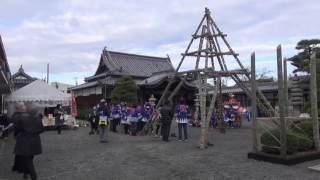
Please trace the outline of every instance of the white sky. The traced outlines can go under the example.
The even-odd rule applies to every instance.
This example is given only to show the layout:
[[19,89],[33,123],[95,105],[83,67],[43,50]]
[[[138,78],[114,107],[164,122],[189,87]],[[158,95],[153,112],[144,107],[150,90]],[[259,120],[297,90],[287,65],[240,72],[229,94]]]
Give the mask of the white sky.
[[[319,19],[320,5],[320,0],[271,0],[267,1],[257,0],[213,0],[209,1],[197,0],[141,0],[137,1],[121,0],[114,1],[104,0],[56,0],[52,1],[34,0],[1,0],[0,13],[0,31],[3,41],[12,73],[16,73],[21,63],[27,73],[38,78],[44,78],[46,74],[46,64],[50,62],[51,70],[51,81],[57,81],[74,84],[76,77],[81,84],[84,77],[93,75],[98,65],[100,54],[105,45],[110,50],[166,57],[167,53],[175,65],[180,61],[180,54],[184,51],[191,36],[203,15],[205,6],[210,9],[213,17],[222,31],[228,35],[227,39],[235,51],[240,54],[241,61],[248,67],[251,52],[256,50],[257,60],[257,66],[259,71],[267,70],[272,71],[271,75],[276,73],[275,58],[276,46],[282,43],[284,56],[290,57],[296,53],[294,46],[300,39],[320,38],[320,23]],[[289,72],[293,71],[293,67],[289,66]]]

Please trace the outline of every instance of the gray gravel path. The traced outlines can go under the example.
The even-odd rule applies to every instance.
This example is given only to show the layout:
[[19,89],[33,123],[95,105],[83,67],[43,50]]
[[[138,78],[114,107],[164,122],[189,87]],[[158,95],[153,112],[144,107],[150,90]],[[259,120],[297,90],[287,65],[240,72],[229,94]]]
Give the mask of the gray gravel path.
[[[175,139],[171,138],[171,142],[167,143],[163,142],[156,138],[150,136],[136,137],[129,136],[119,133],[109,133],[109,143],[105,144],[100,144],[96,135],[88,135],[89,128],[84,128],[74,131],[73,130],[63,131],[61,135],[57,135],[55,131],[47,131],[41,135],[44,153],[35,158],[35,164],[40,180],[92,180],[96,179],[117,180],[158,180],[166,179],[189,180],[210,180],[229,179],[236,180],[240,179],[249,180],[280,180],[284,179],[293,180],[316,180],[320,179],[320,173],[314,172],[307,169],[310,166],[320,164],[320,160],[308,162],[293,166],[284,166],[247,159],[247,153],[251,147],[251,135],[249,124],[245,124],[242,129],[228,129],[226,134],[221,134],[214,130],[210,131],[211,142],[215,145],[205,150],[201,150],[196,147],[200,132],[200,128],[189,128],[191,136],[189,142],[180,142]],[[0,140],[1,145],[0,158],[0,179],[22,179],[21,175],[18,175],[10,171],[13,159],[12,153],[14,144],[12,137],[5,142]]]

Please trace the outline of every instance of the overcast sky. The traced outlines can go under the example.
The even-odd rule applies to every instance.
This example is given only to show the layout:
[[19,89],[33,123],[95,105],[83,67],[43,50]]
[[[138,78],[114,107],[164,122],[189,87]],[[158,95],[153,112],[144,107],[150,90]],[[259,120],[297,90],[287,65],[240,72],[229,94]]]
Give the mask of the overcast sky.
[[[200,21],[204,13],[204,8],[207,7],[211,10],[213,18],[224,33],[228,34],[227,39],[235,51],[240,54],[241,61],[248,67],[251,52],[256,50],[257,58],[257,66],[259,71],[267,70],[276,73],[275,51],[277,44],[282,44],[284,56],[289,57],[296,53],[294,48],[297,41],[303,39],[320,38],[319,22],[320,0],[270,0],[266,1],[258,0],[212,0],[208,1],[198,0],[112,0],[55,0],[51,1],[37,0],[1,0],[0,13],[0,33],[2,37],[12,74],[16,72],[21,63],[27,73],[38,78],[44,78],[46,74],[46,64],[50,62],[51,70],[51,81],[59,81],[74,84],[76,77],[81,84],[83,78],[93,75],[97,67],[102,49],[105,45],[109,50],[159,56],[165,57],[168,53],[175,66],[179,62],[181,53],[185,50],[187,44]],[[294,68],[289,66],[289,72]]]

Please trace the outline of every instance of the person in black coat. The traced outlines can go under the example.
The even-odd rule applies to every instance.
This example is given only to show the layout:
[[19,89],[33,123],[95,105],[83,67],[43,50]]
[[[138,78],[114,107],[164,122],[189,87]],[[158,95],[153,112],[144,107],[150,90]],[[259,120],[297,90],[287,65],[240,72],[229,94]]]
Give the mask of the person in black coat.
[[[15,125],[13,125],[14,133],[14,137],[17,138],[18,133],[17,126],[16,126],[19,120],[20,121],[23,117],[22,115],[26,113],[27,110],[25,104],[23,102],[19,102],[18,104],[17,102],[15,109],[16,107],[16,113],[15,111],[11,118],[11,122]],[[13,172],[17,171],[18,173],[22,173],[23,171],[21,160],[21,156],[15,154],[14,161],[14,165],[13,163],[12,170]]]
[[16,139],[16,145],[14,151],[15,155],[21,156],[21,165],[24,174],[24,178],[27,178],[29,174],[32,180],[37,180],[37,175],[34,167],[33,160],[34,156],[42,153],[41,140],[39,134],[43,132],[44,130],[41,117],[37,111],[38,110],[31,110],[28,112],[22,112],[20,115],[20,120],[19,118],[15,125],[15,130],[17,134]]
[[61,134],[62,129],[64,125],[64,111],[61,104],[58,104],[56,107],[55,111],[54,112],[55,122],[55,126],[57,130],[58,134]]
[[98,111],[96,106],[94,106],[90,114],[89,120],[91,129],[89,133],[89,135],[95,134],[93,133],[99,134],[98,125],[99,118],[98,114],[97,110]]
[[165,101],[163,108],[162,106],[160,110],[161,117],[160,121],[162,122],[162,140],[168,142],[169,140],[170,128],[173,116],[173,111],[171,103],[169,101]]

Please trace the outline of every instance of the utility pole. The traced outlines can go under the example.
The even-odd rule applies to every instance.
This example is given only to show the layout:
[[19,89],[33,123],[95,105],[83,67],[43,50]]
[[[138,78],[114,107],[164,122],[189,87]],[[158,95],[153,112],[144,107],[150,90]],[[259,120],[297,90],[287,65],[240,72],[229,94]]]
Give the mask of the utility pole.
[[49,84],[49,62],[47,65],[47,84]]
[[75,82],[76,87],[78,85],[78,81],[76,80],[79,78],[75,77],[74,76]]

